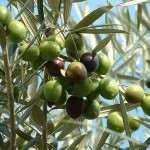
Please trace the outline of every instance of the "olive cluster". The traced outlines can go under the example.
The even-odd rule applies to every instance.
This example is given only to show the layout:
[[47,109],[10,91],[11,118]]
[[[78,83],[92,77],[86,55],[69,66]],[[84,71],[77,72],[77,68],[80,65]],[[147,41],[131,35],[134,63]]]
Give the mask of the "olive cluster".
[[[44,89],[41,95],[41,99],[46,99],[50,107],[55,106],[60,106],[65,105],[67,114],[74,119],[83,116],[87,119],[95,119],[99,116],[100,110],[100,105],[97,99],[99,95],[108,100],[112,100],[118,95],[119,91],[119,86],[117,82],[113,79],[108,77],[103,78],[102,75],[106,75],[111,67],[111,63],[107,55],[101,52],[89,51],[85,50],[84,39],[82,35],[78,33],[69,33],[64,39],[58,35],[51,35],[45,38],[43,42],[39,46],[33,43],[29,48],[28,44],[23,42],[18,51],[18,53],[23,61],[27,61],[34,70],[41,69],[45,67],[46,72],[52,79],[45,84]],[[19,43],[25,39],[27,30],[24,24],[20,21],[14,20],[12,17],[11,11],[6,8],[2,6],[0,9],[0,24],[6,27],[6,31],[8,39],[14,43]],[[141,103],[141,106],[144,112],[145,113],[150,116],[150,96],[145,96],[145,93],[142,87],[138,85],[132,85],[127,87],[124,93],[125,100],[130,103]],[[113,112],[108,115],[107,126],[111,129],[121,132],[124,130],[123,121],[120,112]],[[66,60],[61,57],[61,50],[66,48],[67,57],[71,57],[73,61],[70,62],[65,70],[65,64]],[[129,117],[129,126],[130,124],[130,120],[139,119],[138,118]],[[63,69],[65,73],[61,73]],[[131,129],[135,130],[131,125]],[[140,125],[137,125],[136,130],[137,129]],[[136,125],[137,124],[139,123],[135,121]]]
[[[115,80],[109,78],[105,78],[100,81],[95,75],[100,75],[105,75],[109,71],[111,64],[109,58],[103,52],[95,54],[91,51],[87,52],[84,51],[84,41],[82,35],[78,33],[73,33],[66,36],[65,43],[62,48],[65,47],[66,49],[67,56],[71,57],[75,60],[68,64],[67,68],[65,69],[64,61],[58,56],[52,59],[46,55],[49,59],[45,66],[46,72],[54,79],[47,82],[41,95],[41,99],[46,99],[50,107],[55,106],[60,106],[65,104],[67,113],[70,117],[74,119],[83,116],[87,119],[95,119],[99,116],[100,110],[100,105],[96,98],[100,95],[106,99],[114,99],[117,95],[119,91],[119,87]],[[59,45],[60,41],[64,42],[61,40],[55,40],[61,38],[57,35],[51,35],[46,38],[46,42],[55,39],[54,41]],[[63,70],[65,70],[65,74],[60,73]],[[43,48],[43,54],[45,49]],[[53,50],[49,49],[49,54],[51,50]],[[42,58],[47,60],[44,57]],[[39,48],[40,50],[41,44]],[[94,75],[91,74],[94,73]]]
[[4,26],[6,26],[6,30],[7,36],[11,42],[16,43],[18,43],[22,41],[26,38],[26,33],[27,31],[25,25],[20,21],[15,20],[12,18],[12,14],[10,10],[3,6],[1,6],[0,9],[0,24]]
[[[100,110],[100,105],[97,99],[99,95],[108,100],[112,100],[118,95],[119,91],[119,86],[117,82],[113,79],[108,77],[102,79],[96,78],[102,75],[106,75],[111,65],[109,58],[105,54],[101,52],[96,54],[91,51],[82,53],[83,54],[79,53],[84,49],[84,44],[79,45],[79,40],[83,42],[83,37],[78,33],[68,34],[65,40],[64,40],[57,35],[51,35],[46,38],[39,46],[33,44],[27,49],[28,44],[23,44],[19,49],[19,54],[25,53],[21,57],[23,61],[28,61],[33,69],[37,69],[45,62],[47,63],[43,66],[48,74],[53,79],[46,83],[42,94],[41,95],[41,99],[46,99],[50,107],[55,106],[61,106],[65,104],[67,114],[72,118],[77,118],[83,116],[87,119],[95,119],[99,116]],[[127,87],[125,93],[125,100],[131,103],[135,103],[142,102],[142,106],[144,106],[144,100],[145,96],[143,88],[138,85],[132,85]],[[66,69],[65,68],[65,60],[60,58],[61,50],[66,46],[66,51],[68,56],[74,58],[75,61],[70,62]],[[65,75],[61,71],[65,69]],[[145,107],[142,107],[145,113],[146,112]]]

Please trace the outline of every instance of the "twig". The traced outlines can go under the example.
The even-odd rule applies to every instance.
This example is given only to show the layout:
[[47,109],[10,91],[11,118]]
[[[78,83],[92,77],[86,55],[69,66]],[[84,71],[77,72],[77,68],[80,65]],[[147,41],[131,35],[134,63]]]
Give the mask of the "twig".
[[[47,141],[47,104],[46,100],[43,100],[43,109],[44,119],[45,121],[43,125],[42,132],[42,150],[47,150],[47,143],[46,145]],[[44,76],[43,83],[46,83],[48,77],[46,71],[44,71]]]
[[9,104],[10,118],[10,150],[16,150],[16,127],[15,120],[14,115],[15,117],[14,104],[13,89],[12,82],[11,73],[9,61],[8,56],[8,50],[6,45],[5,48],[4,47],[2,52],[3,52],[4,67],[6,80],[7,92]]

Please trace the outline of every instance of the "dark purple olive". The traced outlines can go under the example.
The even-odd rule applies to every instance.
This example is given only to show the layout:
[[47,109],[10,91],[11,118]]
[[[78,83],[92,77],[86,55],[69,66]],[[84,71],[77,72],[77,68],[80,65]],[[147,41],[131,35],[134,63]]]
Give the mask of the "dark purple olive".
[[51,76],[60,76],[61,74],[61,73],[60,69],[64,69],[64,63],[62,59],[56,58],[58,59],[51,60],[53,61],[49,61],[46,63],[46,67],[45,68],[47,73]]
[[74,96],[70,96],[67,101],[66,106],[66,111],[69,116],[74,119],[79,117],[83,114],[85,110],[86,104],[83,98]]
[[80,58],[80,62],[84,64],[88,72],[95,72],[93,71],[97,70],[99,64],[99,60],[97,55],[92,53],[93,52],[87,52],[83,54]]
[[145,83],[148,89],[149,87],[150,89],[150,78],[148,78]]

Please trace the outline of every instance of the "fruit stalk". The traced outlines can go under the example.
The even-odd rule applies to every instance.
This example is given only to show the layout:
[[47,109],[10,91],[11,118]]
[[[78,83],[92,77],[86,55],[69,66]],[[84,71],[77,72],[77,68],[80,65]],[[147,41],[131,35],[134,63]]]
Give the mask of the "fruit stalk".
[[[44,118],[45,122],[43,123],[42,134],[42,142],[43,140],[42,145],[42,150],[47,150],[47,101],[45,100],[43,100],[43,110]],[[46,83],[48,76],[45,70],[44,72],[44,76],[43,83]]]
[[12,82],[11,73],[9,61],[8,56],[8,50],[6,45],[4,49],[3,47],[2,54],[3,52],[4,67],[6,80],[7,92],[9,104],[10,118],[10,150],[16,150],[16,127],[15,120],[14,115],[15,117],[14,104],[13,89]]

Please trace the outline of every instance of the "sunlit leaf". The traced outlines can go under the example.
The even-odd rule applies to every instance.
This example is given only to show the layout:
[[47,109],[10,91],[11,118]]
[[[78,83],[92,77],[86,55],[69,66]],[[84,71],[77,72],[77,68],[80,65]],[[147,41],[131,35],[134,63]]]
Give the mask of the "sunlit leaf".
[[147,2],[149,0],[133,0],[131,1],[119,4],[117,5],[122,6],[128,6],[133,5],[144,2]]
[[65,27],[70,17],[70,15],[72,7],[73,0],[65,0],[64,3],[64,25]]
[[28,149],[37,143],[38,139],[42,136],[38,134],[37,134],[35,138],[31,139],[21,150],[27,150]]
[[97,148],[96,146],[96,150],[98,150],[102,149],[102,148],[106,141],[109,136],[110,133],[106,132],[103,132],[102,136],[99,142],[98,143]]
[[48,0],[49,7],[55,12],[59,13],[59,9],[60,1],[62,0]]
[[31,113],[33,106],[30,106],[25,112],[19,120],[18,119],[17,125],[21,124],[22,123],[28,118]]
[[[127,115],[126,111],[127,113],[126,107],[124,101],[120,92],[119,91],[119,96],[121,108],[121,112],[123,120],[124,126],[126,133],[127,136],[131,137],[131,132],[130,131],[129,124],[127,116]],[[130,147],[132,150],[133,145],[129,140]]]
[[93,53],[97,53],[108,44],[111,39],[113,35],[110,35],[108,36],[104,39],[93,49]]
[[78,30],[72,31],[78,33],[82,33],[95,34],[103,34],[116,33],[123,33],[128,34],[128,32],[123,30],[113,29],[80,29],[82,30]]
[[89,14],[78,23],[74,28],[75,29],[77,29],[88,26],[90,25],[104,14],[110,10],[113,6],[104,6],[106,7],[102,7],[95,10]]

